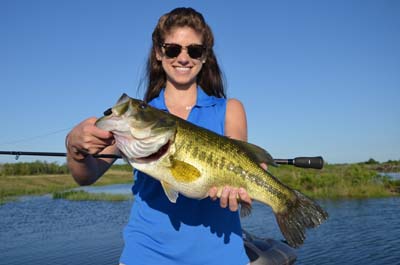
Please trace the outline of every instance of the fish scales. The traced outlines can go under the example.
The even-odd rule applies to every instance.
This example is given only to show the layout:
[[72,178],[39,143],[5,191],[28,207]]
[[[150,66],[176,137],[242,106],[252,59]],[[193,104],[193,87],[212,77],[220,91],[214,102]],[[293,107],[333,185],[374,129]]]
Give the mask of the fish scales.
[[96,122],[97,127],[113,132],[116,143],[122,154],[133,167],[142,171],[160,181],[166,195],[171,202],[175,203],[180,193],[191,198],[201,199],[207,197],[209,189],[215,186],[221,190],[224,186],[241,187],[245,188],[252,199],[257,200],[271,207],[275,215],[277,222],[282,233],[289,244],[294,247],[300,246],[305,239],[305,230],[319,225],[328,218],[328,214],[315,202],[299,192],[287,186],[269,172],[261,167],[260,163],[274,164],[274,160],[268,152],[255,145],[221,136],[170,114],[151,107],[142,101],[131,98],[123,94],[115,106]]
[[[279,210],[280,207],[284,207],[285,203],[279,203],[283,200],[289,200],[293,195],[289,193],[286,187],[282,187],[270,179],[271,177],[260,167],[253,161],[235,144],[225,138],[217,137],[202,129],[199,133],[191,124],[178,122],[177,131],[175,137],[176,151],[174,155],[175,159],[181,160],[204,170],[201,175],[210,176],[206,186],[202,186],[205,194],[210,188],[214,186],[221,188],[227,185],[238,187],[244,187],[253,198],[268,204],[273,205],[274,210]],[[216,164],[210,163],[209,159],[212,156]],[[196,139],[196,141],[188,141],[185,139]],[[270,194],[265,195],[265,190],[268,190]]]

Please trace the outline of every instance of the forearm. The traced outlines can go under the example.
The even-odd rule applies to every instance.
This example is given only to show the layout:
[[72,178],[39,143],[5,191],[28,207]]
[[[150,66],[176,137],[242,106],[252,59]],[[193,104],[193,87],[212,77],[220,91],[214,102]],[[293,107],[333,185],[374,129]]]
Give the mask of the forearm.
[[86,156],[83,160],[78,161],[72,158],[69,153],[67,156],[67,165],[75,181],[80,185],[88,185],[92,184],[97,181],[97,179],[101,177],[106,170],[106,169],[102,170],[100,164],[98,160],[101,160],[95,158],[90,155]]

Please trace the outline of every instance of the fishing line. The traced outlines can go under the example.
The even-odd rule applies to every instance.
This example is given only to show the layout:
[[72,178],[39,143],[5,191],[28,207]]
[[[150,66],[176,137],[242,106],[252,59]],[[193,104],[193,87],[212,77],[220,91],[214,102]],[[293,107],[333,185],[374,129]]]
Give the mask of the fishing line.
[[67,128],[62,129],[47,133],[30,137],[20,139],[6,142],[0,142],[0,145],[9,145],[26,142],[46,137],[70,130],[73,128],[71,127]]

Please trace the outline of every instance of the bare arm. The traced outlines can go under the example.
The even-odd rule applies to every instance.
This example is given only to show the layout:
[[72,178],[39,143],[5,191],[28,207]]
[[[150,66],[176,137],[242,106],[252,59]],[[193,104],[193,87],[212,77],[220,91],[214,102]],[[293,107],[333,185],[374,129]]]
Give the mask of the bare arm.
[[90,118],[85,120],[72,129],[66,138],[67,160],[67,165],[70,170],[72,175],[77,183],[81,185],[89,185],[93,183],[105,173],[115,160],[116,159],[104,158],[95,158],[91,155],[100,153],[115,154],[117,153],[117,149],[114,143],[114,139],[111,133],[106,131],[101,130],[94,125],[97,118]]
[[243,106],[241,102],[235,99],[230,99],[227,103],[226,115],[225,120],[225,135],[231,138],[244,141],[247,141],[247,123],[246,114]]
[[[226,113],[225,120],[225,135],[231,138],[244,141],[247,141],[247,125],[246,114],[243,106],[241,102],[235,99],[230,99],[227,103]],[[219,192],[221,193],[220,200],[220,204],[222,208],[226,208],[228,206],[231,211],[235,211],[238,210],[238,196],[243,203],[251,204],[251,199],[248,194],[246,190],[242,188],[233,187],[225,186],[222,191],[218,191],[216,187],[210,189],[209,194],[211,198],[215,200]]]

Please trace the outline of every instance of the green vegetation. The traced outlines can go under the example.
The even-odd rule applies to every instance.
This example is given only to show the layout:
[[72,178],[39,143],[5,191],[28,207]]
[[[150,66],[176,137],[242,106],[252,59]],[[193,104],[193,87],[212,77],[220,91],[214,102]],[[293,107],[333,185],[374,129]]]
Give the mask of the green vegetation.
[[369,169],[374,170],[375,170],[378,172],[386,173],[393,172],[399,172],[400,174],[400,160],[398,161],[388,160],[387,162],[381,163],[378,162],[371,158],[366,162],[357,164],[364,166]]
[[348,164],[325,165],[322,170],[306,169],[297,168],[289,166],[281,166],[277,168],[269,167],[270,171],[282,180],[287,185],[302,192],[311,197],[316,198],[328,198],[332,199],[343,198],[364,198],[379,197],[400,196],[400,180],[394,180],[381,174],[383,172],[399,172],[393,169],[400,170],[400,161],[395,162],[390,166],[385,163],[371,163],[370,160],[364,163]]
[[43,161],[37,161],[29,163],[27,162],[15,163],[8,163],[0,164],[0,176],[13,176],[20,175],[18,176],[25,175],[23,176],[30,175],[53,174],[67,174],[69,173],[68,169],[66,165],[61,165],[61,166],[54,162],[50,163]]
[[[271,172],[289,186],[302,192],[313,198],[362,198],[400,196],[400,180],[394,180],[379,173],[386,172],[400,172],[400,161],[388,161],[383,164],[371,159],[363,163],[326,165],[323,170],[303,169],[290,166],[268,167]],[[32,195],[54,194],[54,198],[60,198],[88,200],[104,199],[109,200],[117,200],[122,198],[113,198],[103,194],[86,194],[82,192],[65,192],[78,186],[69,173],[65,173],[66,166],[38,161],[30,163],[0,164],[0,203],[7,201],[17,196]],[[97,186],[126,183],[132,183],[132,168],[128,165],[115,165],[98,181],[93,185]]]
[[[37,160],[38,161],[32,162],[7,163],[0,164],[0,176],[21,176],[44,175],[65,174],[70,174],[66,164],[60,165],[55,162],[49,163],[49,162]],[[122,171],[127,171],[131,172],[132,168],[130,165],[125,163],[126,164],[116,164],[112,165],[111,170]]]
[[[31,164],[33,168],[38,168],[38,162],[32,163],[22,163],[10,164],[3,166],[7,164],[0,165],[0,203],[11,200],[15,197],[26,195],[40,195],[65,191],[79,186],[73,179],[69,173],[57,174],[44,173],[31,175],[15,174],[5,175],[3,169],[11,170],[13,164],[17,170],[13,170],[12,172],[20,172],[19,169],[27,167]],[[94,184],[96,186],[100,186],[124,183],[132,183],[132,171],[131,167],[124,169],[120,164],[112,167],[107,173]],[[55,169],[56,173],[59,169]],[[65,166],[58,166],[61,168]]]
[[75,190],[71,190],[67,191],[57,192],[53,193],[53,199],[64,199],[80,201],[84,200],[87,201],[123,201],[127,200],[132,199],[131,195],[114,194],[100,193],[92,193],[86,192],[82,190],[74,191]]

